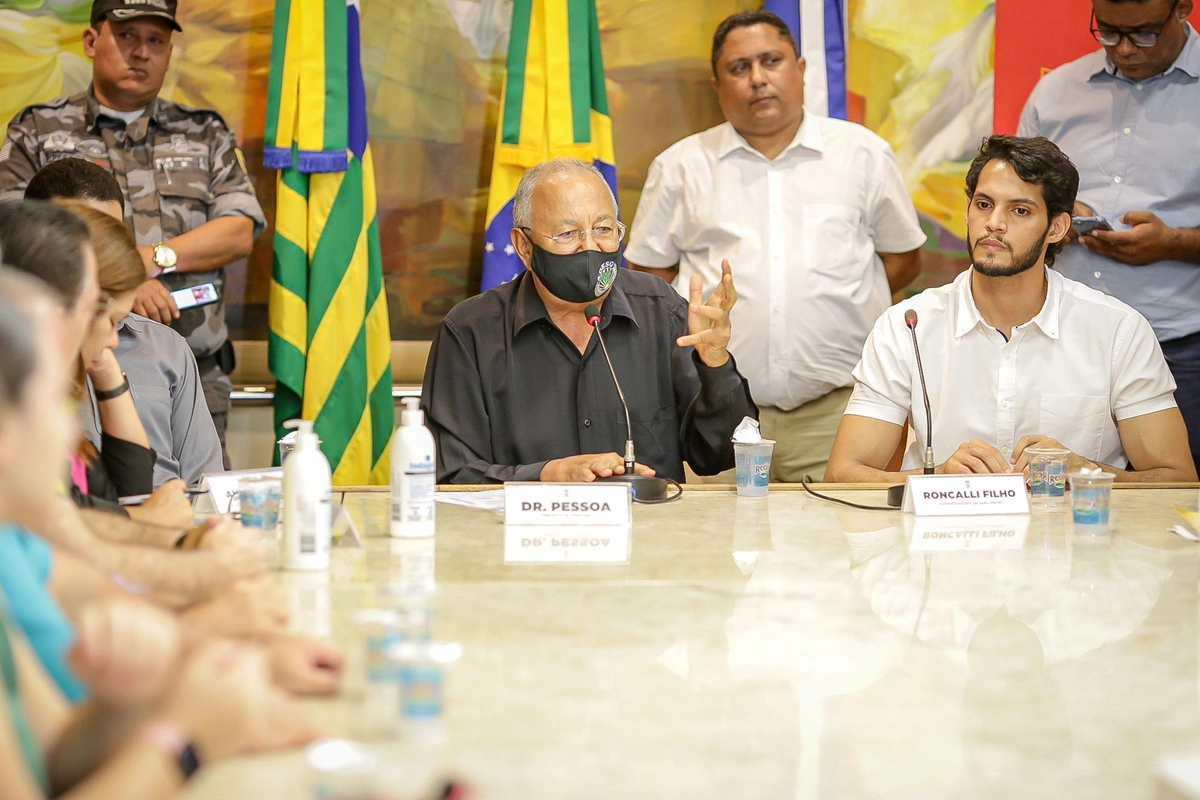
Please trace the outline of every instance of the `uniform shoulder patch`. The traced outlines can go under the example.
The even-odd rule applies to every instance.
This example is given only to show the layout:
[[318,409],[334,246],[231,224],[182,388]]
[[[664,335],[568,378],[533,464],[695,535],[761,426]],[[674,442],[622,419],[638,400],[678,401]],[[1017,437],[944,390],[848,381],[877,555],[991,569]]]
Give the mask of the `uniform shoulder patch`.
[[77,102],[78,96],[63,96],[43,103],[33,104],[23,107],[12,119],[10,124],[18,125],[28,121],[32,118],[43,118],[52,117],[57,112]]
[[78,93],[73,95],[61,96],[42,103],[32,104],[26,107],[22,113],[44,109],[49,110],[56,110],[74,104],[86,104],[86,93]]
[[215,123],[219,126],[226,129],[229,127],[220,113],[216,109],[190,107],[175,102],[159,101],[178,118],[201,124]]

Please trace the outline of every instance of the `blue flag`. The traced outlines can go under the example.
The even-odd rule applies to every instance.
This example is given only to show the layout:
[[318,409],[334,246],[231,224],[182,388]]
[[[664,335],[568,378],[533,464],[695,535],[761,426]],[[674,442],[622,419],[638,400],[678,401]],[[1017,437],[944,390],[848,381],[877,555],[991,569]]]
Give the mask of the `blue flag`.
[[815,113],[839,119],[847,119],[846,44],[847,38],[846,9],[843,0],[764,0],[764,9],[780,16],[789,26],[807,63],[805,105]]

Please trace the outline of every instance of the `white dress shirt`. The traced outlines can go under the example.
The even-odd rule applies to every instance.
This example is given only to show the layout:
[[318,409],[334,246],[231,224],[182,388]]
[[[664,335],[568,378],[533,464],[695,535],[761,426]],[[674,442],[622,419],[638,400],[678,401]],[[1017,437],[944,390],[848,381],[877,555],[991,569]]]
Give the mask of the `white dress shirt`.
[[722,259],[729,258],[739,299],[731,314],[732,332],[730,347],[758,405],[790,410],[853,382],[850,375],[873,323],[891,303],[891,293],[879,252],[900,253],[919,248],[926,240],[892,150],[883,139],[860,125],[806,113],[793,141],[775,160],[768,160],[726,123],[681,140],[656,158],[650,168],[625,255],[632,263],[656,269],[680,265],[674,287],[686,297],[692,274],[703,276],[706,295],[720,280]]
[[1128,305],[1047,269],[1048,293],[1042,309],[1032,320],[1013,329],[1009,340],[983,320],[973,300],[970,268],[948,286],[930,289],[886,311],[866,341],[861,363],[854,369],[855,388],[845,413],[901,424],[911,415],[914,433],[901,468],[913,470],[922,466],[926,436],[924,404],[910,335],[903,316],[910,307],[918,313],[917,335],[932,407],[934,458],[940,465],[963,443],[976,438],[996,446],[1008,457],[1022,435],[1049,435],[1083,458],[1122,468],[1127,463],[1116,422],[1175,407],[1175,384],[1149,322]]

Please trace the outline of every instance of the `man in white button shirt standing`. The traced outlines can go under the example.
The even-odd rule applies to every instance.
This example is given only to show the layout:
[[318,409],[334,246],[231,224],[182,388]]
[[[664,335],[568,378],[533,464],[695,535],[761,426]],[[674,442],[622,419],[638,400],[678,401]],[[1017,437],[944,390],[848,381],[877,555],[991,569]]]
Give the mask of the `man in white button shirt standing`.
[[700,275],[708,292],[721,280],[723,260],[731,262],[739,287],[739,305],[730,313],[734,333],[729,345],[750,385],[765,436],[777,440],[770,477],[777,481],[799,481],[806,472],[822,477],[841,415],[850,396],[851,372],[873,323],[891,303],[891,295],[920,274],[920,247],[926,240],[892,151],[885,141],[860,125],[819,116],[804,108],[804,58],[800,58],[791,32],[780,18],[766,11],[733,14],[717,27],[712,48],[713,84],[727,122],[678,142],[656,158],[650,168],[626,254],[631,267],[660,275],[686,296],[691,275]]
[[921,472],[927,432],[919,373],[905,313],[913,309],[932,411],[933,449],[938,473],[1025,472],[1031,447],[1064,447],[1072,451],[1070,470],[1101,466],[1115,473],[1118,480],[1189,481],[1197,479],[1184,422],[1173,396],[1175,384],[1149,322],[1130,306],[1049,270],[1067,234],[1080,176],[1071,161],[1051,141],[998,135],[988,138],[968,171],[968,247],[974,264],[950,285],[925,292],[888,310],[876,323],[853,375],[857,381],[830,458],[827,480],[843,482],[891,481],[899,476],[883,470],[900,444],[905,419],[912,421],[915,435],[901,465],[908,475]]

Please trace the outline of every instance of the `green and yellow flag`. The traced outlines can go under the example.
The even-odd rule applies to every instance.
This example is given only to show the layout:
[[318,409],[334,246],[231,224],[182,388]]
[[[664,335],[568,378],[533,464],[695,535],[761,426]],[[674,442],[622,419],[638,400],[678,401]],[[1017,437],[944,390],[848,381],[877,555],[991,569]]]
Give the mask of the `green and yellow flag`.
[[273,275],[270,290],[269,364],[276,379],[275,416],[277,435],[283,435],[282,422],[298,417],[313,420],[337,485],[389,482],[389,445],[394,426],[389,325],[376,214],[375,178],[367,134],[366,98],[361,66],[358,0],[276,0],[264,164],[278,170]]
[[567,155],[591,162],[599,169],[616,195],[616,169],[595,0],[515,0],[488,201],[486,236],[481,289],[486,290],[517,277],[524,268],[510,242],[514,193],[525,171],[541,162]]

